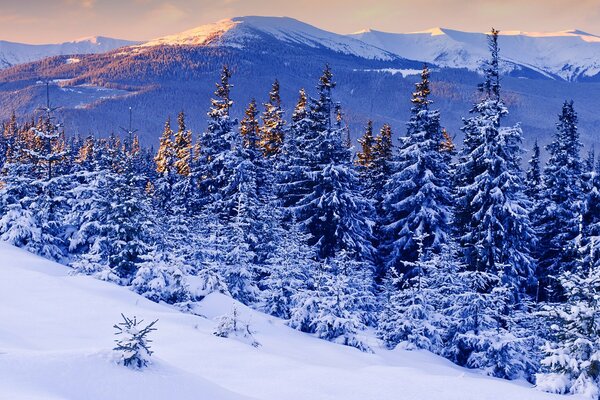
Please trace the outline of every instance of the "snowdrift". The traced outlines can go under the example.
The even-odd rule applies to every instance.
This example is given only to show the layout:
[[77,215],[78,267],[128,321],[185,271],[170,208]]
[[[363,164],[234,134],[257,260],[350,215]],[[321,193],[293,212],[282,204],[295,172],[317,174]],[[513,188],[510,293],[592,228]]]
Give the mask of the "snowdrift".
[[[69,276],[69,269],[0,242],[0,399],[23,400],[85,399],[89,400],[124,399],[232,400],[251,399],[278,400],[332,399],[490,400],[559,399],[564,397],[539,392],[523,382],[511,382],[485,377],[475,371],[466,370],[428,352],[399,350],[386,351],[366,332],[375,354],[365,354],[355,349],[326,342],[288,328],[283,321],[252,310],[223,295],[214,293],[195,306],[196,315],[184,314],[167,305],[155,304],[122,287],[83,276]],[[120,320],[120,313],[150,321],[158,318],[157,331],[152,333],[153,364],[145,371],[135,371],[116,364],[111,350],[114,345],[114,324]],[[213,336],[219,317],[232,311],[235,306],[242,320],[249,323],[260,346],[255,348],[242,340]]]

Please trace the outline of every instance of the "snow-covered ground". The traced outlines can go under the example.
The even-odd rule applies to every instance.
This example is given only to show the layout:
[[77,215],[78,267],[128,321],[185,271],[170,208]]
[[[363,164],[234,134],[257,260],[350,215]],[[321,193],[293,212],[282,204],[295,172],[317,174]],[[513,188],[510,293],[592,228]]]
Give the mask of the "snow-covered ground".
[[[70,276],[68,268],[42,259],[0,242],[0,400],[117,399],[204,399],[211,400],[228,399],[303,400],[308,399],[381,400],[388,399],[525,400],[565,398],[536,391],[527,384],[493,379],[459,367],[427,352],[391,351],[383,350],[371,339],[375,354],[365,354],[355,349],[323,341],[290,329],[280,320],[251,310],[221,294],[213,294],[197,305],[198,316],[182,313],[168,306],[153,303],[122,287],[83,276]],[[134,371],[116,364],[111,350],[114,344],[114,324],[120,321],[120,313],[149,321],[159,319],[156,332],[152,332],[154,363],[145,371]],[[215,337],[212,333],[220,316],[229,313],[235,304],[243,320],[249,321],[261,346],[255,348],[240,340]]]

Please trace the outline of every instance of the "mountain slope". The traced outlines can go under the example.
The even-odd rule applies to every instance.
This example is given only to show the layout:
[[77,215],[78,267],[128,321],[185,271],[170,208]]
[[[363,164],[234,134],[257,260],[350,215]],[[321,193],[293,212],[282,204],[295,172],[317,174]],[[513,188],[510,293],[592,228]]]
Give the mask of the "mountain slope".
[[[78,40],[56,44],[46,44],[38,45],[19,43],[4,41],[0,41],[0,69],[39,60],[48,57],[60,55],[73,55],[102,53],[113,50],[120,47],[133,45],[139,42],[111,38],[99,36],[84,38]],[[77,62],[77,58],[73,57],[70,62]]]
[[[382,349],[371,339],[376,354],[364,354],[353,348],[333,344],[287,328],[282,321],[251,310],[223,295],[213,293],[196,306],[198,316],[183,314],[168,306],[155,304],[121,287],[87,277],[68,275],[68,268],[47,261],[0,242],[0,321],[0,397],[16,400],[32,399],[93,400],[142,398],[148,400],[174,398],[182,400],[203,398],[213,400],[260,399],[264,400],[345,399],[477,400],[538,400],[563,398],[535,391],[525,384],[484,377],[476,372],[457,367],[445,360],[426,352],[390,351]],[[110,349],[114,346],[112,325],[119,321],[121,312],[150,321],[156,319],[158,331],[152,333],[153,364],[142,373],[115,364]],[[242,320],[249,320],[261,347],[255,348],[241,341],[216,337],[212,334],[218,316],[229,313],[235,304]]]
[[[501,56],[505,61],[504,69],[510,73],[523,68],[532,69],[550,77],[572,81],[596,78],[600,72],[600,37],[576,29],[553,33],[510,31],[500,32]],[[441,66],[455,68],[466,68],[474,71],[480,69],[487,56],[486,34],[465,32],[443,28],[434,28],[426,31],[411,33],[389,33],[372,30],[367,30],[349,35],[402,57],[421,60]]]

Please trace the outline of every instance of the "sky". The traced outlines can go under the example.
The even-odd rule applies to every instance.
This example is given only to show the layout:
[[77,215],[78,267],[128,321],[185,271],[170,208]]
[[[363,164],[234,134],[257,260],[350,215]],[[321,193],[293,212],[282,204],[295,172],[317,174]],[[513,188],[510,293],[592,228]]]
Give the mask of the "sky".
[[30,43],[54,43],[99,35],[132,40],[146,40],[178,32],[226,18],[248,15],[283,16],[293,17],[321,28],[339,33],[349,33],[368,28],[391,32],[411,32],[436,27],[485,32],[492,27],[502,30],[545,31],[558,31],[577,28],[591,33],[600,34],[600,0],[369,0],[142,0],[0,0],[0,40]]

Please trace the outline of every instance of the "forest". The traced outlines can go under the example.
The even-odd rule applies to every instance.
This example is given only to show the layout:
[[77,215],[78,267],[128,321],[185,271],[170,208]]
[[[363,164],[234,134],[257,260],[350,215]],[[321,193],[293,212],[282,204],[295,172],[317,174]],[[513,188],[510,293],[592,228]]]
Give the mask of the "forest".
[[230,94],[236,76],[224,65],[207,116],[207,129],[196,134],[186,126],[186,113],[180,112],[175,121],[166,120],[158,148],[141,146],[132,126],[108,137],[82,137],[65,132],[49,99],[37,118],[14,115],[3,124],[0,140],[0,240],[71,267],[74,274],[86,274],[127,287],[153,301],[171,304],[184,312],[210,292],[220,292],[254,308],[283,319],[291,327],[327,340],[371,352],[361,333],[372,329],[387,348],[425,349],[462,366],[484,370],[489,375],[507,379],[526,379],[547,392],[600,395],[600,331],[597,325],[600,267],[600,166],[591,150],[584,157],[573,101],[564,101],[543,166],[540,147],[536,145],[523,164],[522,129],[504,124],[508,110],[502,98],[497,30],[489,34],[489,58],[478,89],[478,100],[462,121],[464,140],[460,149],[442,126],[431,96],[429,68],[425,65],[411,98],[410,118],[406,127],[374,126],[369,120],[355,150],[341,105],[335,100],[334,72],[326,64],[312,98],[301,88],[289,122],[281,103],[279,82],[275,79],[266,104],[249,103],[240,122],[230,115],[234,102]]

